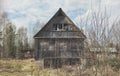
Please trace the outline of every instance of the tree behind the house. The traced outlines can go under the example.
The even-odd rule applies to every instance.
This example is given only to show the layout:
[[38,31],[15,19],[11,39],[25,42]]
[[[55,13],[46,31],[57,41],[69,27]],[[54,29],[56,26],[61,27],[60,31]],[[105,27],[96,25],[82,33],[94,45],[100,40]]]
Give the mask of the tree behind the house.
[[15,40],[15,32],[16,28],[12,23],[8,22],[6,25],[6,27],[4,29],[5,33],[4,31],[3,40],[4,45],[2,46],[4,46],[4,50],[7,58],[10,57],[10,58],[14,58],[16,53]]
[[16,37],[17,45],[17,51],[16,55],[17,53],[16,57],[18,58],[22,58],[25,51],[25,50],[29,50],[30,48],[28,41],[27,29],[24,27],[20,27],[17,32],[17,39]]

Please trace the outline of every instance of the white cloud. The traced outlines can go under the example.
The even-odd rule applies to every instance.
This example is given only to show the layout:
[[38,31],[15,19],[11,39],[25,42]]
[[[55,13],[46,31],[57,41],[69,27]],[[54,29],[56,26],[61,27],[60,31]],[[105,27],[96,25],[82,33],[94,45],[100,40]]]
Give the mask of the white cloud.
[[[34,23],[38,20],[42,21],[40,22],[44,22],[46,23],[54,14],[60,7],[63,8],[64,11],[68,14],[69,14],[70,11],[74,13],[77,13],[73,10],[81,9],[79,8],[84,9],[87,11],[83,14],[79,14],[79,12],[75,15],[76,17],[77,18],[71,20],[76,20],[76,22],[78,17],[79,19],[79,15],[80,16],[84,18],[88,12],[89,11],[93,11],[94,9],[94,11],[99,9],[99,5],[101,4],[101,6],[102,10],[105,6],[108,10],[109,8],[108,12],[111,11],[111,15],[113,19],[115,17],[119,15],[120,15],[120,9],[119,11],[120,5],[120,1],[118,0],[4,0],[4,7],[5,11],[9,12],[12,11],[12,13],[8,15],[16,15],[16,13],[21,16],[16,17],[18,16],[15,17],[17,18],[11,18],[11,21],[18,27],[23,26],[27,26],[25,27],[29,26],[30,23]],[[68,16],[73,17],[70,15],[74,15],[75,14],[71,14]]]

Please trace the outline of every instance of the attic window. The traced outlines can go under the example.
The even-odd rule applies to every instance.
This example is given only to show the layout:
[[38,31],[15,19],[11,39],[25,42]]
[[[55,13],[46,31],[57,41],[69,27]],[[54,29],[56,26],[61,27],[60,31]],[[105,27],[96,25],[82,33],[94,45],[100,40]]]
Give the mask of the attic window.
[[57,30],[58,31],[63,29],[62,24],[58,23],[57,24],[53,24],[53,30]]
[[64,24],[64,28],[67,32],[68,28],[68,24]]
[[53,26],[53,30],[57,30],[57,25],[55,23]]
[[59,24],[58,27],[60,29],[62,29],[62,24]]
[[53,24],[53,30],[62,31],[71,31],[72,30],[72,26],[71,28],[70,24],[66,24],[56,23],[57,24]]
[[70,32],[72,29],[72,28],[70,24],[64,24],[64,30],[67,31],[69,30]]

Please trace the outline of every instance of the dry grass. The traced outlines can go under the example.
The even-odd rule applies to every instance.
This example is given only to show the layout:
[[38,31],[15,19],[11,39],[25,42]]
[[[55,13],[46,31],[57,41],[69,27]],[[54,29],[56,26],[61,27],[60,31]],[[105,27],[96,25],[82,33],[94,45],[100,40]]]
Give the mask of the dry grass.
[[0,60],[0,76],[119,76],[120,71],[119,72],[115,72],[111,69],[112,68],[108,66],[104,67],[99,67],[99,68],[94,66],[88,69],[80,70],[80,67],[78,66],[63,66],[63,68],[59,69],[54,69],[50,68],[48,69],[44,69],[43,64],[43,62],[41,61],[35,61],[34,59],[20,60],[14,60],[8,59],[10,60]]

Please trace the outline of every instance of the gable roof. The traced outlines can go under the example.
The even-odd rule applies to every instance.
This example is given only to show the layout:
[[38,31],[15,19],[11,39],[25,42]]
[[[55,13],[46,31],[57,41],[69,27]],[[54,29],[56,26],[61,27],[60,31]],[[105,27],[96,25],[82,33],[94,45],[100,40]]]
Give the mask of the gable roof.
[[[63,11],[60,7],[59,9],[53,17],[47,22],[43,28],[41,28],[41,30],[33,37],[36,38],[40,35],[38,35],[40,32],[45,30],[45,28],[48,28],[50,23],[54,22],[54,17],[55,18],[59,16],[61,16],[65,17],[65,20],[70,24],[71,24],[72,27],[78,32],[79,32],[79,33],[81,37],[82,38],[86,38],[86,37],[80,30],[72,21]],[[59,19],[55,19],[55,20],[59,21]]]

